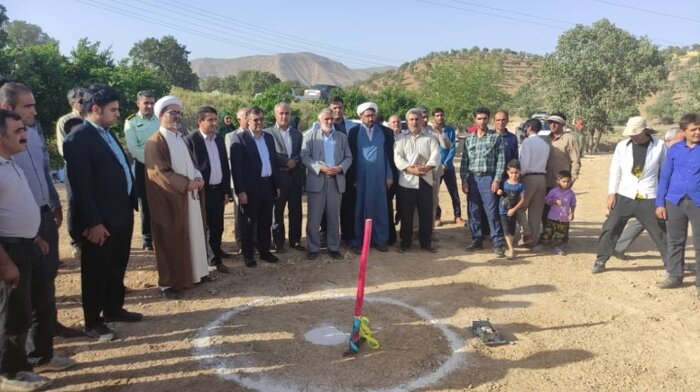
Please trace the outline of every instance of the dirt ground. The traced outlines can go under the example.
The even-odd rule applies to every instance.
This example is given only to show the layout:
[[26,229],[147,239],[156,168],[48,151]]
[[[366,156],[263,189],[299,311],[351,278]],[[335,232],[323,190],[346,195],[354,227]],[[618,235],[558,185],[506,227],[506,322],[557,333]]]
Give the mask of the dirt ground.
[[[140,224],[136,221],[126,285],[134,291],[127,295],[126,308],[146,315],[143,323],[112,323],[120,338],[114,342],[98,343],[84,338],[56,339],[56,351],[80,362],[72,371],[50,374],[59,390],[184,391],[352,391],[378,390],[577,391],[700,391],[697,373],[700,368],[700,301],[695,295],[695,276],[688,275],[681,289],[663,291],[654,284],[665,276],[661,261],[646,233],[631,248],[632,261],[610,260],[607,272],[592,276],[593,248],[604,218],[610,155],[584,157],[581,177],[575,188],[580,203],[572,226],[569,255],[531,254],[522,248],[515,260],[494,259],[490,248],[472,255],[462,250],[469,237],[467,228],[448,223],[437,230],[439,253],[430,255],[415,248],[407,254],[371,252],[368,266],[365,310],[382,348],[374,351],[365,346],[357,357],[342,358],[345,344],[332,346],[311,344],[303,336],[315,327],[332,326],[346,333],[351,329],[358,258],[349,252],[344,261],[333,261],[325,255],[316,261],[306,261],[304,253],[290,250],[277,265],[260,262],[257,269],[246,268],[239,256],[226,262],[234,271],[228,275],[211,272],[216,281],[198,286],[179,301],[166,300],[158,293],[154,254],[141,251]],[[67,233],[62,226],[61,256],[65,262],[57,280],[59,319],[68,326],[82,327],[79,264],[70,256]],[[473,337],[469,327],[476,319],[489,319],[512,344],[488,348]],[[225,249],[231,250],[232,210],[227,207]],[[441,197],[445,219],[453,218],[444,188]],[[694,250],[689,246],[686,258],[693,261]]]

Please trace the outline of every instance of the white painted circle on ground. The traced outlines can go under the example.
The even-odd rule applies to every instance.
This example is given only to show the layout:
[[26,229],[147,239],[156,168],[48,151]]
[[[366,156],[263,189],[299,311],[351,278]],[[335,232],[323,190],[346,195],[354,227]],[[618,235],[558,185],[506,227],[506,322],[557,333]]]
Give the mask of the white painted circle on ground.
[[[356,299],[344,292],[334,290],[329,291],[279,298],[264,297],[246,305],[234,308],[224,313],[210,324],[200,328],[192,342],[193,348],[193,355],[204,367],[213,369],[217,376],[228,381],[233,381],[250,389],[267,392],[292,392],[296,391],[317,392],[336,391],[337,389],[327,389],[315,388],[304,385],[297,385],[287,380],[281,380],[258,375],[252,378],[232,363],[227,355],[217,354],[215,339],[219,331],[227,321],[246,310],[260,306],[289,304],[330,299],[340,300],[344,299],[351,300]],[[441,320],[434,317],[425,310],[388,297],[365,297],[364,301],[370,303],[380,303],[398,306],[409,309],[441,331],[448,342],[452,353],[435,371],[407,380],[399,385],[377,389],[362,389],[366,392],[389,392],[410,391],[433,384],[461,366],[464,362],[465,345],[462,339],[456,334]]]
[[344,333],[334,326],[330,325],[322,325],[312,329],[305,334],[304,337],[309,342],[319,345],[337,345],[347,343],[350,335],[346,333]]

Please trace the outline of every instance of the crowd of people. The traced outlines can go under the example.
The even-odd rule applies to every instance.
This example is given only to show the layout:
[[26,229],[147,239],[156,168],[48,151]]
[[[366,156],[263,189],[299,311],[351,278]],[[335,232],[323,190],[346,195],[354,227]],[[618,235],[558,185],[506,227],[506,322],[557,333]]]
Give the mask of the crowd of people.
[[[464,251],[477,253],[489,239],[496,257],[513,259],[518,245],[536,253],[547,249],[565,256],[577,203],[574,187],[582,167],[577,139],[565,130],[566,117],[558,112],[547,118],[550,134],[541,137],[542,122],[536,118],[525,121],[523,142],[507,129],[508,111],[500,110],[494,114],[495,129],[490,129],[491,111],[483,106],[474,110],[475,131],[464,138],[459,169],[462,190],[467,200],[467,222],[463,221],[455,161],[459,143],[455,129],[445,124],[445,110],[422,108],[412,108],[405,113],[405,130],[398,115],[391,115],[384,126],[378,105],[368,101],[355,108],[359,123],[346,119],[343,99],[333,98],[318,114],[316,122],[303,133],[293,125],[290,106],[282,101],[274,107],[275,124],[265,129],[265,113],[259,107],[242,107],[236,112],[237,130],[231,115],[206,105],[196,110],[197,128],[188,133],[183,123],[183,102],[172,94],[158,99],[149,90],[137,93],[138,112],[124,121],[124,147],[111,129],[120,117],[120,92],[104,84],[70,90],[67,95],[71,111],[56,122],[57,147],[66,162],[67,222],[73,255],[79,258],[84,331],[68,328],[58,323],[54,283],[58,269],[58,228],[63,224],[63,209],[50,174],[46,141],[31,89],[21,83],[7,83],[0,88],[0,389],[39,390],[52,382],[39,373],[69,369],[76,361],[53,354],[53,336],[86,336],[106,342],[118,337],[110,322],[141,322],[143,315],[124,309],[124,278],[130,254],[135,210],[141,214],[142,250],[156,254],[159,288],[166,299],[177,299],[195,285],[211,280],[210,271],[231,272],[224,260],[234,257],[222,248],[225,205],[233,203],[236,246],[248,268],[256,268],[258,261],[276,263],[291,249],[304,252],[309,260],[316,260],[325,248],[332,259],[343,260],[342,245],[358,254],[365,240],[380,252],[410,252],[415,238],[422,252],[437,253],[435,229],[443,224],[446,215],[439,205],[438,192],[444,179],[453,209],[453,223],[468,226],[471,235]],[[657,284],[662,288],[679,287],[683,281],[688,224],[692,224],[697,266],[700,229],[700,112],[683,115],[678,128],[661,141],[642,117],[630,117],[614,153],[610,168],[608,214],[597,243],[593,273],[603,272],[610,256],[623,257],[628,245],[645,229],[656,245],[667,271],[667,278]],[[307,194],[306,244],[302,243],[302,195]],[[372,238],[364,238],[364,220],[372,219]],[[697,290],[700,297],[700,271],[697,267]]]

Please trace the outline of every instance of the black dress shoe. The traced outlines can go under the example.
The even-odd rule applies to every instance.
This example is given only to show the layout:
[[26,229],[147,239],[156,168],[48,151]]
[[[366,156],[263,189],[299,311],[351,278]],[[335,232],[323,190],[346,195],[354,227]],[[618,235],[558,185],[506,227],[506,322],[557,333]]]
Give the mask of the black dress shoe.
[[200,280],[199,284],[205,283],[209,283],[213,281],[213,279],[209,276],[204,276],[200,278]]
[[144,242],[142,246],[142,249],[148,251],[152,251],[154,250],[153,246],[151,242]]
[[162,293],[165,298],[173,300],[177,300],[181,298],[183,293],[179,291],[171,288],[169,288],[164,290],[163,289]]
[[254,268],[257,267],[257,263],[255,259],[253,258],[249,258],[251,259],[245,259],[245,265],[250,268]]
[[420,249],[427,252],[432,253],[436,253],[437,251],[437,249],[431,246],[427,246],[425,247],[421,247]]
[[338,251],[330,251],[330,253],[329,253],[332,259],[337,260],[343,260],[344,258],[342,254]]
[[470,251],[483,249],[483,245],[482,242],[478,241],[473,241],[465,247],[465,250]]
[[260,259],[269,263],[277,263],[279,260],[280,259],[271,253],[271,252],[267,251],[269,252],[264,252],[260,255]]
[[384,244],[375,244],[374,246],[378,251],[383,252],[387,252],[388,250],[388,246]]
[[309,254],[308,252],[307,259],[310,260],[314,260],[318,259],[319,255],[319,253],[317,252],[310,252]]
[[298,251],[304,251],[305,249],[305,247],[300,243],[296,243],[294,244],[290,244],[290,248],[294,249]]
[[86,336],[84,331],[79,330],[68,327],[64,325],[59,322],[56,322],[54,327],[53,336],[56,337],[68,338],[81,337]]
[[215,265],[215,268],[217,272],[226,274],[230,273],[230,269],[225,265],[222,263]]
[[134,312],[130,312],[124,309],[120,309],[117,313],[113,314],[105,314],[105,322],[139,322],[143,320],[143,315],[139,313]]

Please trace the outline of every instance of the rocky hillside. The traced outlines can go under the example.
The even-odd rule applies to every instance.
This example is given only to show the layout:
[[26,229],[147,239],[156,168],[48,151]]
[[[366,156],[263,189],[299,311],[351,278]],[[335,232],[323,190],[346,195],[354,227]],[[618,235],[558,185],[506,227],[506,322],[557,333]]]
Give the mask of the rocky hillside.
[[362,80],[366,80],[374,74],[392,69],[392,67],[379,67],[359,69],[351,69],[340,63],[319,55],[303,52],[305,53],[287,53],[272,55],[260,55],[229,59],[213,58],[202,58],[191,60],[192,70],[201,77],[212,76],[222,77],[236,74],[243,70],[254,70],[271,72],[283,81],[297,81],[305,85],[320,84],[327,84],[345,86]]

